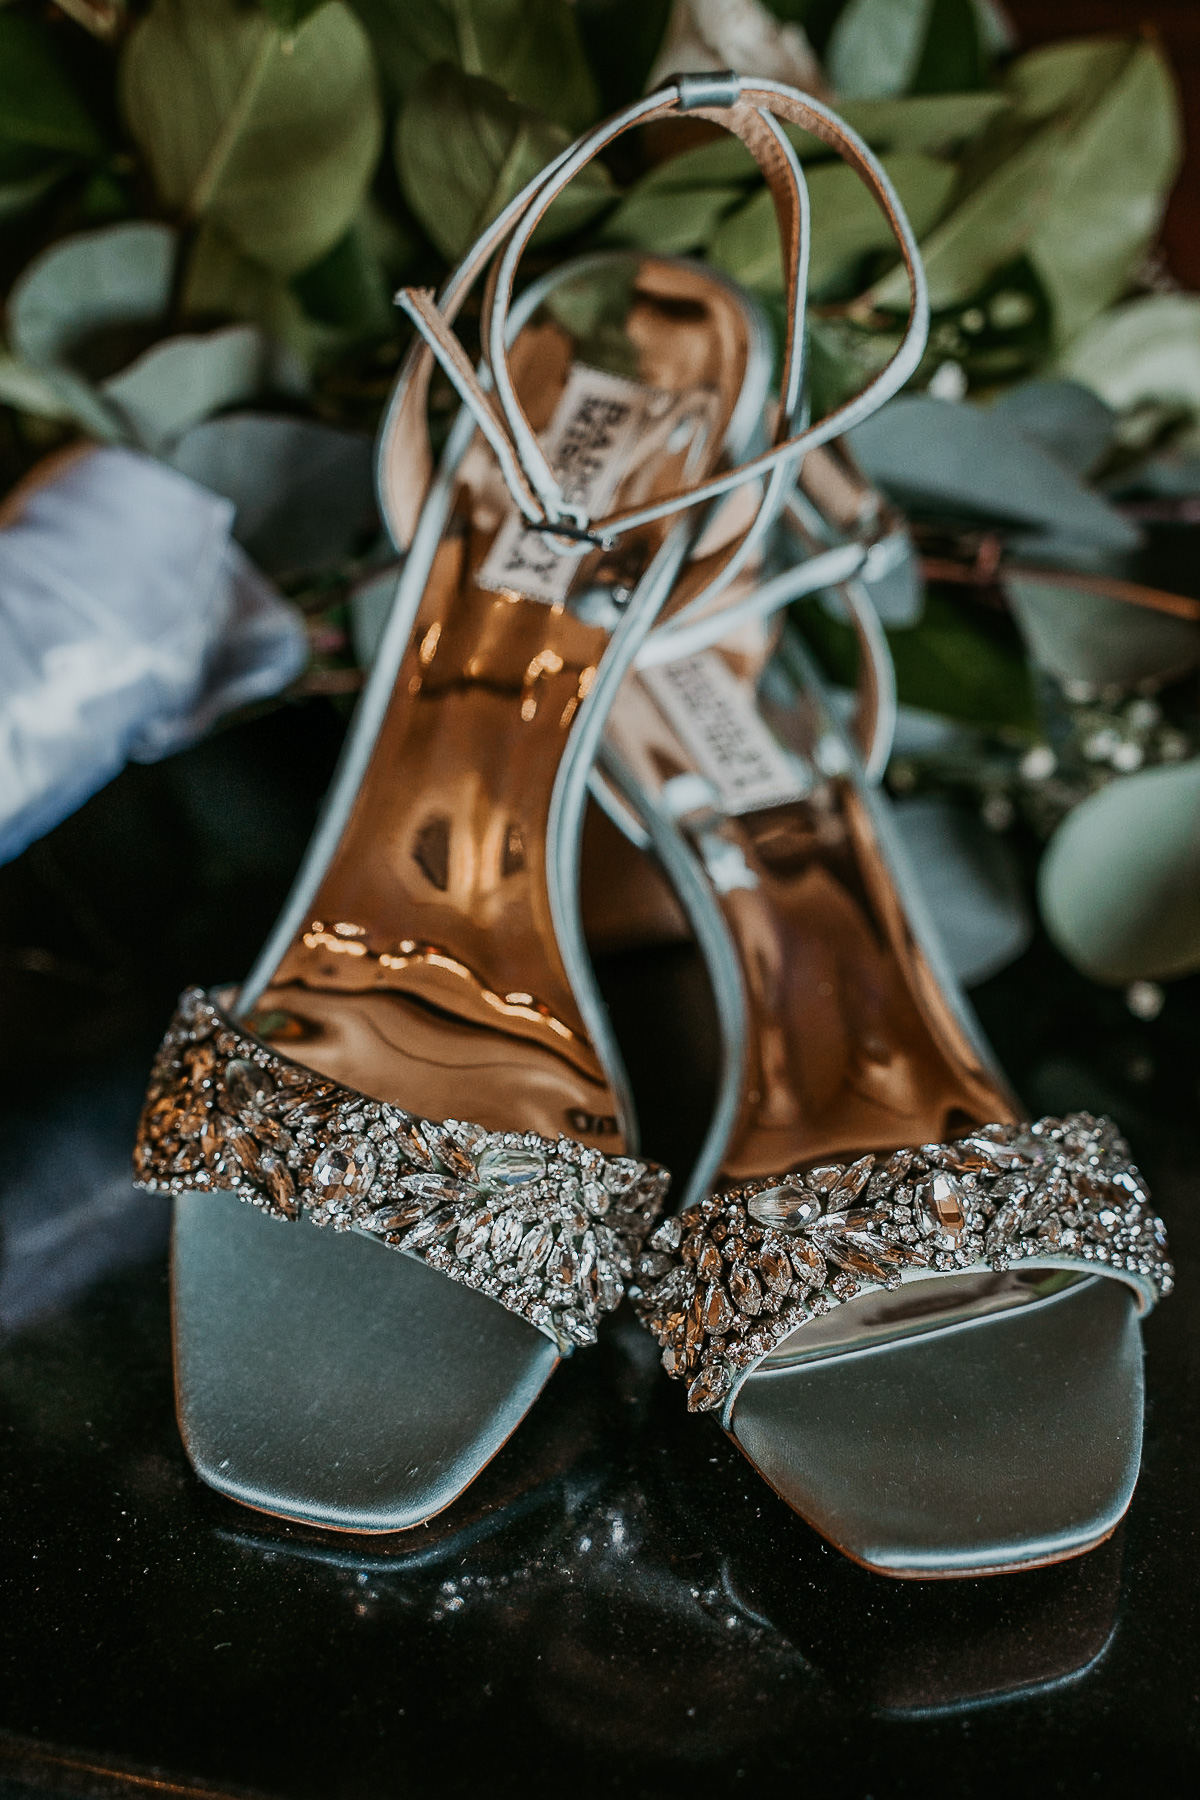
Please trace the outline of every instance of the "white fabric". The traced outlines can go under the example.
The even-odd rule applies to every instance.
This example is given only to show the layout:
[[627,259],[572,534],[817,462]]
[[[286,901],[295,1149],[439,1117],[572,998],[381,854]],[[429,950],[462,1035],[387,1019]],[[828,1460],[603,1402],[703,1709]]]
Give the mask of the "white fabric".
[[195,740],[224,711],[276,693],[302,670],[307,655],[303,622],[230,539],[233,505],[146,456],[120,448],[100,448],[68,465],[57,479],[29,495],[14,523],[0,532],[0,862],[11,860],[112,778],[128,760],[155,761]]

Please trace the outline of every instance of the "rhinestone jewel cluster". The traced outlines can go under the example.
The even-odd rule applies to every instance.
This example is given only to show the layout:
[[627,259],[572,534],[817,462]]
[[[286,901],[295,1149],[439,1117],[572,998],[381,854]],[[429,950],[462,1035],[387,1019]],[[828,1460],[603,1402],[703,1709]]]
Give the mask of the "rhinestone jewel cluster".
[[355,1230],[414,1257],[496,1300],[540,1329],[564,1352],[596,1341],[598,1318],[618,1305],[670,1184],[666,1171],[632,1158],[608,1156],[563,1136],[554,1141],[531,1133],[492,1132],[457,1120],[432,1123],[348,1089],[282,1057],[238,1029],[200,988],[186,991],[154,1065],[134,1154],[135,1179],[146,1190],[173,1192],[224,1188],[280,1220],[296,1220],[303,1210],[315,1224]]
[[1081,1113],[1022,1125],[989,1125],[962,1140],[899,1151],[877,1167],[874,1155],[716,1194],[657,1227],[637,1265],[638,1284],[628,1290],[642,1321],[661,1344],[666,1372],[688,1382],[688,1407],[696,1412],[720,1407],[745,1369],[776,1347],[799,1326],[867,1290],[898,1287],[905,1272],[1002,1271],[1030,1257],[1117,1274],[1159,1298],[1174,1285],[1164,1232],[1125,1143],[1111,1121]]

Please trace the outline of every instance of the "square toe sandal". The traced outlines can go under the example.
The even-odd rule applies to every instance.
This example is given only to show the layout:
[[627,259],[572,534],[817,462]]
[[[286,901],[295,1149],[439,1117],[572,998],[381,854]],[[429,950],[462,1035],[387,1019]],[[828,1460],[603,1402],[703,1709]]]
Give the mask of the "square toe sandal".
[[[799,639],[766,620],[771,603],[817,587],[801,563],[763,582],[741,602],[744,628],[714,643],[721,621],[673,664],[659,659],[670,633],[649,643],[612,712],[594,790],[612,819],[658,857],[708,962],[725,1044],[724,1076],[710,1134],[680,1211],[656,1227],[638,1264],[633,1303],[695,1411],[712,1411],[775,1492],[836,1546],[866,1567],[899,1578],[974,1576],[1034,1567],[1078,1555],[1109,1537],[1131,1501],[1142,1451],[1143,1383],[1140,1319],[1174,1284],[1163,1225],[1116,1126],[1085,1114],[1028,1121],[997,1067],[928,925],[920,894],[888,816]],[[859,634],[861,657],[857,742],[876,777],[886,764],[895,697],[885,644],[860,579],[836,585]],[[831,534],[802,491],[788,504],[789,523],[819,575]],[[625,903],[615,889],[604,897],[608,917]]]
[[[617,1305],[665,1194],[667,1175],[638,1157],[626,1080],[585,951],[578,905],[579,843],[590,767],[621,679],[655,622],[708,608],[761,544],[805,450],[836,427],[797,428],[808,213],[801,168],[780,119],[816,129],[891,194],[871,155],[824,110],[783,85],[683,76],[582,137],[536,177],[485,232],[439,294],[407,290],[398,299],[418,329],[381,430],[380,506],[405,561],[389,622],[310,850],[275,930],[241,991],[186,993],[155,1065],[134,1159],[141,1185],[176,1195],[172,1280],[177,1413],[188,1456],[206,1483],[253,1508],[319,1526],[380,1533],[419,1525],[456,1498],[516,1428],[564,1354],[594,1341],[601,1316]],[[758,310],[732,284],[703,267],[656,255],[604,254],[565,265],[513,300],[518,259],[547,208],[577,171],[627,128],[681,114],[708,118],[740,136],[763,167],[779,214],[792,301],[774,436],[761,438],[772,356]],[[464,402],[435,470],[425,400],[435,359]],[[485,273],[478,370],[450,328],[465,298]],[[909,373],[923,322],[915,317],[888,378],[895,386]],[[751,496],[740,511],[723,503],[740,486]]]

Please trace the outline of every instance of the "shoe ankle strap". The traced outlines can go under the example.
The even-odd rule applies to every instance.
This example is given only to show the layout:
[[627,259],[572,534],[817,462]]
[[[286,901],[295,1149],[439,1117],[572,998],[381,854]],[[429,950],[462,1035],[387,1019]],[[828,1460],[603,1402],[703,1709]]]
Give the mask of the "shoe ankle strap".
[[[406,504],[391,510],[394,528],[411,533],[432,473],[424,402],[435,359],[440,364],[492,448],[514,501],[531,526],[571,539],[600,544],[799,462],[806,451],[837,436],[870,414],[906,382],[921,358],[928,329],[928,296],[915,238],[885,171],[861,139],[828,108],[784,83],[721,74],[677,77],[589,131],[546,166],[487,228],[435,297],[431,290],[403,289],[396,299],[419,333],[401,374],[384,434],[382,475],[392,493],[405,492]],[[755,157],[773,196],[784,249],[787,332],[781,380],[781,402],[771,447],[745,463],[648,504],[589,521],[568,506],[515,391],[505,342],[519,259],[554,200],[588,163],[630,128],[681,114],[706,118],[739,138]],[[890,361],[862,392],[823,419],[794,430],[803,382],[810,218],[807,188],[799,159],[780,121],[800,126],[834,149],[857,171],[882,208],[909,273],[911,299],[906,330]],[[478,376],[451,327],[472,285],[489,268],[482,313],[483,377]]]

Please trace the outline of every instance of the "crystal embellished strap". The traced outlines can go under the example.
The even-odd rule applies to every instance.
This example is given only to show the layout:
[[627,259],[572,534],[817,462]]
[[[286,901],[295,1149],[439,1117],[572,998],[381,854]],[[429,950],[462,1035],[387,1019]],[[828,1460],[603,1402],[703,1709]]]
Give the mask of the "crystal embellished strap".
[[749,1371],[799,1327],[860,1294],[932,1276],[1008,1269],[1021,1263],[1115,1276],[1134,1287],[1145,1311],[1174,1286],[1164,1230],[1123,1139],[1111,1121],[1081,1113],[1022,1125],[990,1125],[959,1141],[897,1152],[877,1168],[875,1156],[717,1193],[657,1227],[638,1263],[639,1285],[628,1290],[642,1322],[663,1346],[663,1364],[671,1376],[688,1381],[688,1407],[696,1412],[726,1406]]
[[175,1193],[225,1188],[278,1219],[295,1221],[303,1210],[316,1225],[356,1231],[418,1259],[494,1299],[538,1328],[564,1353],[595,1341],[598,1318],[618,1305],[647,1234],[661,1210],[670,1178],[664,1170],[633,1158],[608,1156],[568,1138],[497,1132],[456,1120],[432,1123],[346,1088],[281,1056],[237,1027],[202,989],[187,990],[156,1058],[134,1152],[135,1179],[142,1188]]

